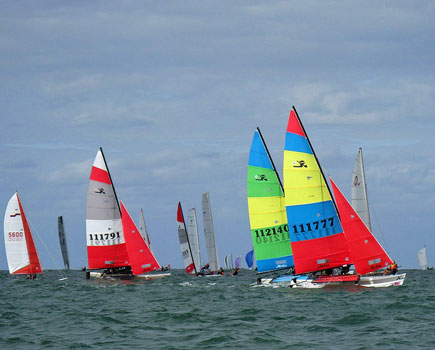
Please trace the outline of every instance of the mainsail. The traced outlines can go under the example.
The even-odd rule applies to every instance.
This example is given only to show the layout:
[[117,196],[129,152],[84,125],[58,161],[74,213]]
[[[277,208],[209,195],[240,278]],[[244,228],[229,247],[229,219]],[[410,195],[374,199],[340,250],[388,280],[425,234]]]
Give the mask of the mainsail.
[[345,265],[350,263],[350,255],[342,228],[328,187],[322,171],[300,120],[294,107],[290,113],[286,133],[283,170],[284,176],[284,189],[288,223],[296,273],[304,273],[323,270]]
[[197,270],[201,267],[200,251],[199,238],[197,221],[196,212],[195,208],[191,208],[188,212],[187,234],[188,234],[190,246],[194,263]]
[[58,232],[60,245],[63,259],[64,263],[64,268],[68,270],[70,269],[69,263],[68,250],[67,251],[66,235],[64,226],[63,217],[59,215],[58,220]]
[[139,230],[145,242],[148,246],[151,251],[151,245],[149,235],[146,226],[144,218],[144,216],[142,208],[140,209],[139,226]]
[[208,260],[210,271],[217,271],[219,267],[218,257],[216,245],[215,240],[215,236],[212,218],[211,211],[210,198],[208,192],[202,194],[202,204],[203,222],[204,230],[206,245],[208,256]]
[[192,257],[192,253],[187,232],[183,214],[180,201],[177,209],[177,225],[180,245],[185,267],[187,274],[196,273],[198,272],[199,267],[196,267],[194,261]]
[[367,188],[364,170],[362,148],[360,148],[356,157],[352,173],[351,196],[351,200],[352,206],[366,225],[370,231],[371,227],[367,193]]
[[224,259],[224,263],[225,269],[233,269],[234,265],[233,267],[233,260],[232,253],[230,253],[226,255]]
[[9,271],[12,274],[38,274],[43,272],[39,260],[35,245],[33,239],[18,193],[15,193],[10,199],[6,209],[4,223],[4,234],[6,253]]
[[257,128],[252,141],[248,165],[247,184],[248,206],[252,240],[256,259],[258,272],[270,271],[292,267],[293,263],[292,248],[290,242],[289,230],[284,200],[284,193],[281,182],[273,162],[264,141],[259,128]]
[[128,253],[129,260],[129,264],[134,275],[138,275],[162,268],[144,240],[121,200],[121,211],[123,231],[126,243],[126,249]]
[[125,266],[129,265],[128,256],[123,231],[120,211],[117,197],[102,149],[100,148],[93,163],[87,195],[86,228],[88,263],[89,269],[101,269]]
[[386,267],[392,263],[392,259],[388,255],[362,220],[358,214],[346,199],[331,178],[330,179],[341,222],[352,259],[351,259],[357,273],[363,275]]
[[428,265],[427,262],[426,250],[426,246],[423,247],[423,248],[418,251],[418,259],[419,265],[422,270],[427,270]]

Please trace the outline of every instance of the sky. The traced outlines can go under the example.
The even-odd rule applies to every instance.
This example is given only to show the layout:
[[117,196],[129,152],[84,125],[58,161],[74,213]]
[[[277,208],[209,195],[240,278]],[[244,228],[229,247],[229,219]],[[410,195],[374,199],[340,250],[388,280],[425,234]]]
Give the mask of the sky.
[[[63,267],[57,232],[57,217],[63,215],[72,268],[87,266],[85,230],[86,197],[91,167],[99,146],[103,149],[118,196],[137,221],[142,207],[155,254],[161,265],[183,268],[176,223],[177,203],[181,202],[186,217],[189,208],[195,207],[200,215],[202,194],[209,191],[219,257],[222,266],[225,254],[244,256],[252,247],[247,204],[246,179],[250,145],[256,126],[260,127],[276,166],[281,171],[286,124],[292,104],[296,107],[322,167],[348,197],[353,163],[359,147],[363,148],[368,190],[374,233],[389,254],[404,268],[417,268],[417,251],[427,244],[429,265],[435,265],[434,218],[435,158],[435,3],[431,1],[157,1],[6,1],[0,0],[0,205],[4,211],[10,198],[17,190],[32,229],[43,268]],[[0,269],[7,269],[4,241],[0,239]],[[204,239],[201,234],[203,257],[206,261]],[[202,221],[199,214],[199,229],[202,234]]]

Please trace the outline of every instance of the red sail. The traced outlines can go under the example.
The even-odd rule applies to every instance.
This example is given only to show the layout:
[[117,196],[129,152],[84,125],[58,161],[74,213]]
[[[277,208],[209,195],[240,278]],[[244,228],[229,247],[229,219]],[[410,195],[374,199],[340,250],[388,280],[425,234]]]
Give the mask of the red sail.
[[358,215],[332,180],[330,179],[342,225],[355,269],[360,274],[364,274],[375,271],[388,266],[392,261],[379,243]]
[[31,232],[18,194],[17,193],[17,197],[25,234],[26,242],[29,258],[29,265],[19,270],[14,272],[14,274],[32,274],[43,273],[38,256]]
[[161,267],[147,245],[121,200],[121,212],[122,222],[127,251],[131,268],[134,275],[138,275],[158,269],[162,268]]

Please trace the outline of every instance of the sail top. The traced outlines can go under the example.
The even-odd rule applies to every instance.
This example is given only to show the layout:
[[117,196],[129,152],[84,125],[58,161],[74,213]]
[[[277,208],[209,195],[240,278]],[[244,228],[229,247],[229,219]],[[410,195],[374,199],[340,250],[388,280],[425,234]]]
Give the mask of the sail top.
[[90,180],[101,182],[107,184],[112,184],[111,180],[105,160],[102,151],[101,147],[98,151],[92,167],[92,170],[90,176]]

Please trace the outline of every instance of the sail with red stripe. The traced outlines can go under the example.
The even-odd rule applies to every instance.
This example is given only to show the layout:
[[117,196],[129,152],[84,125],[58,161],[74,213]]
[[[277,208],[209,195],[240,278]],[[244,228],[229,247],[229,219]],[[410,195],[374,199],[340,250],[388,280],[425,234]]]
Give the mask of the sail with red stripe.
[[199,266],[197,268],[195,265],[192,256],[192,251],[190,245],[186,227],[180,201],[177,209],[177,225],[180,245],[184,263],[185,269],[187,274],[197,273]]
[[129,258],[129,264],[134,275],[138,275],[162,268],[149,248],[125,207],[121,200],[121,212],[123,231]]
[[285,201],[288,224],[296,273],[305,273],[323,270],[345,265],[350,263],[350,255],[341,224],[338,217],[332,197],[319,164],[299,117],[294,108],[290,113],[286,132],[283,169]]
[[121,214],[116,194],[102,149],[100,148],[93,163],[87,195],[86,228],[88,263],[89,269],[101,269],[125,266],[129,266],[129,260],[126,247],[122,225]]
[[18,193],[15,193],[11,198],[8,203],[6,210],[4,222],[4,233],[6,252],[8,262],[9,272],[12,274],[36,274],[43,273],[33,239]]
[[330,177],[330,179],[336,203],[352,259],[352,261],[358,274],[366,274],[386,267],[392,263],[391,259],[370,231],[366,225],[347,200]]

